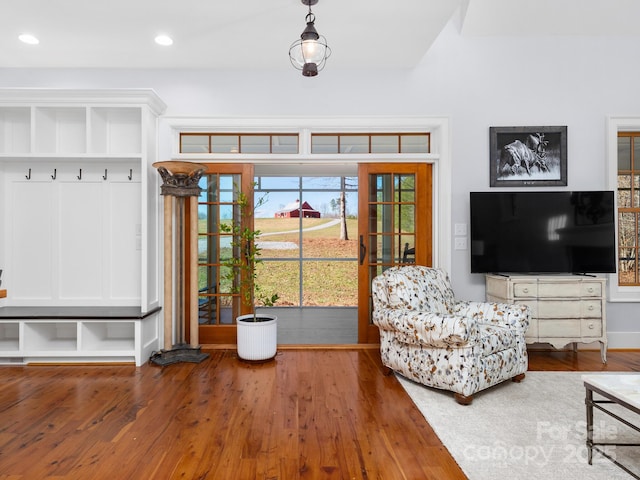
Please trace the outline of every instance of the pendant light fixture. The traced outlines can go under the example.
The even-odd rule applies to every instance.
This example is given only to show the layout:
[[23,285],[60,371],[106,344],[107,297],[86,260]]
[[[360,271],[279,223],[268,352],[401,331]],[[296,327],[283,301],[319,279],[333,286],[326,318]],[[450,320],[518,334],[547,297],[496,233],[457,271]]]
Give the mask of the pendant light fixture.
[[289,52],[290,61],[295,68],[302,71],[302,76],[312,77],[317,75],[319,71],[323,69],[327,59],[331,55],[331,50],[328,46],[325,37],[318,34],[315,28],[315,16],[311,10],[311,6],[317,4],[319,0],[301,0],[301,2],[309,7],[309,11],[305,18],[306,26],[299,39],[294,42],[291,46]]

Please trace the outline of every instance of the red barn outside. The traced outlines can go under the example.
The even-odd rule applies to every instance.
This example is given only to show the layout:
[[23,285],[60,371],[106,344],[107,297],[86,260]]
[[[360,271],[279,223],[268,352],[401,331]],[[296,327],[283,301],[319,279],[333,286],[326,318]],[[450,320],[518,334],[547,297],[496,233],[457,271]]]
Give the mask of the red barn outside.
[[299,218],[302,213],[302,218],[320,218],[321,216],[320,212],[314,209],[305,201],[300,206],[300,201],[296,199],[296,201],[286,206],[281,210],[275,212],[275,218]]

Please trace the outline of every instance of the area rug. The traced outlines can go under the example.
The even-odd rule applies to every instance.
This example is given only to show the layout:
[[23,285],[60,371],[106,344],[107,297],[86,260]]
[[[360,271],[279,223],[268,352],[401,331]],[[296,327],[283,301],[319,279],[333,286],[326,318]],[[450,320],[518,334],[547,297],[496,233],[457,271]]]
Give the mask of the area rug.
[[[632,477],[595,451],[592,466],[587,463],[585,390],[580,376],[587,372],[528,372],[522,383],[506,382],[476,394],[471,405],[463,406],[456,403],[452,393],[425,387],[397,375],[400,382],[438,436],[470,480],[512,480],[549,479],[578,480],[609,480],[628,479]],[[597,439],[614,443],[621,442],[640,443],[640,434],[614,419],[594,409],[594,431]],[[608,453],[636,473],[640,473],[640,447],[607,446]],[[640,424],[640,417],[615,406],[615,411],[636,424]]]

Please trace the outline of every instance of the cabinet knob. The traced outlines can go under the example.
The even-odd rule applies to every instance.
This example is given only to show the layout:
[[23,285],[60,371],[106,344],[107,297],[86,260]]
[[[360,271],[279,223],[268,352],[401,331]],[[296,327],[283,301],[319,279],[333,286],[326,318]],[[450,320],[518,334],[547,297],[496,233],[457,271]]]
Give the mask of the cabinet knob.
[[594,310],[594,306],[593,305],[589,305],[588,309],[589,311],[593,311]]
[[594,324],[592,323],[590,323],[588,327],[590,329],[594,329]]
[[523,287],[523,292],[525,293],[529,293],[529,289],[525,287],[524,289]]
[[588,290],[589,293],[593,293],[594,292],[594,288],[593,287],[589,287]]

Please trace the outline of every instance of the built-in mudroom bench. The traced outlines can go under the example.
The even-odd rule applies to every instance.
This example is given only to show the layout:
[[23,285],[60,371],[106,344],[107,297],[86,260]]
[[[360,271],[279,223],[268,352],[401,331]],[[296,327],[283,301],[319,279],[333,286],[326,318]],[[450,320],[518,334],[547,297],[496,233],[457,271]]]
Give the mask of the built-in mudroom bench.
[[147,361],[153,351],[157,349],[159,332],[158,325],[159,306],[148,312],[142,312],[139,307],[2,307],[0,311],[0,363],[24,364],[37,363],[131,362],[138,366]]
[[158,141],[158,119],[167,106],[151,89],[119,89],[97,90],[1,88],[0,93],[0,267],[4,299],[0,297],[0,363],[77,363],[128,362],[140,365],[148,360],[152,351],[161,349],[163,331],[159,326],[161,267],[159,197],[159,177],[152,165],[157,159]]

